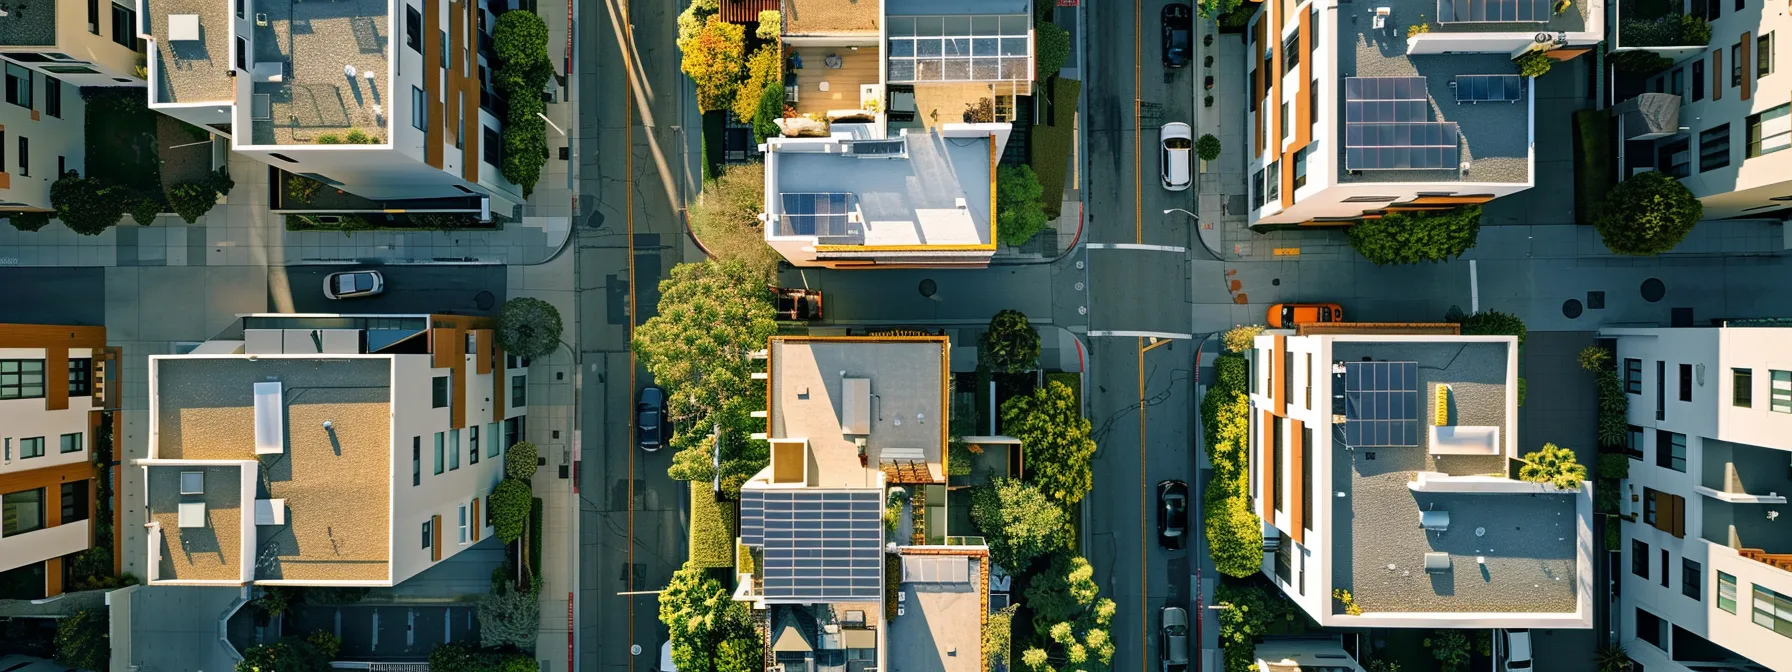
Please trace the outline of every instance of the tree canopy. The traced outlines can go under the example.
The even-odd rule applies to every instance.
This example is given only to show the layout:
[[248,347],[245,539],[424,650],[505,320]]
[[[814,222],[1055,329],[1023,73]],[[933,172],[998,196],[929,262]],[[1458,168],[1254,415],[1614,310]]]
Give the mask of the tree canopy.
[[[721,261],[740,261],[756,274],[769,279],[776,271],[782,256],[766,244],[762,225],[757,216],[764,208],[765,168],[762,162],[727,165],[715,179],[704,184],[701,199],[692,202],[687,210],[690,229],[710,255]],[[752,118],[750,114],[742,119]]]
[[1548,483],[1560,490],[1578,490],[1583,482],[1587,480],[1588,474],[1586,467],[1578,463],[1576,456],[1571,449],[1560,447],[1552,443],[1545,443],[1540,450],[1528,453],[1521,458],[1520,479],[1527,482]]
[[1527,333],[1527,329],[1523,321],[1514,314],[1493,310],[1485,310],[1466,315],[1447,315],[1445,320],[1459,323],[1462,335],[1508,335],[1515,336],[1519,347],[1524,345]]
[[737,261],[677,264],[659,285],[660,295],[656,315],[636,329],[632,346],[644,366],[667,391],[669,399],[668,413],[676,426],[692,427],[733,400],[759,400],[764,394],[764,382],[752,380],[751,374],[762,368],[750,359],[752,353],[764,348],[777,329],[771,293],[766,289],[767,278]]
[[1040,199],[1044,190],[1030,165],[1016,165],[1003,165],[998,169],[997,182],[997,216],[998,234],[1003,242],[1012,246],[1023,245],[1045,228],[1047,221]]
[[1373,263],[1381,265],[1445,261],[1458,257],[1476,243],[1482,210],[1477,204],[1447,211],[1388,212],[1378,218],[1366,219],[1352,226],[1347,233],[1352,247]]
[[1703,215],[1702,203],[1678,180],[1660,171],[1649,171],[1632,176],[1616,185],[1599,205],[1594,217],[1594,224],[1606,246],[1614,253],[1626,255],[1650,256],[1670,251],[1687,236]]
[[1032,609],[1035,632],[1044,635],[1043,640],[1023,651],[1021,658],[1023,667],[1036,672],[1055,672],[1061,670],[1080,670],[1084,672],[1103,672],[1111,665],[1115,647],[1109,629],[1116,606],[1112,599],[1098,598],[1098,588],[1093,579],[1093,568],[1080,556],[1061,555],[1054,558],[1052,565],[1045,573],[1033,577],[1026,593],[1026,604]]
[[730,109],[743,75],[744,61],[744,27],[721,20],[719,16],[711,15],[699,30],[688,39],[680,39],[677,44],[681,57],[681,69],[695,82],[698,106],[702,112]]
[[674,665],[681,672],[745,672],[738,667],[741,656],[740,645],[723,645],[730,640],[756,636],[745,605],[732,599],[731,592],[704,570],[688,563],[676,571],[660,596],[660,621],[668,627]]
[[1016,310],[1006,309],[994,315],[982,337],[980,355],[982,362],[993,372],[1015,373],[1033,370],[1037,365],[1040,354],[1040,336],[1024,314]]
[[1025,571],[1032,559],[1042,554],[1062,549],[1067,545],[1071,531],[1068,514],[1035,487],[1013,479],[999,478],[986,485],[975,488],[972,493],[971,518],[987,539],[992,560],[1012,573]]
[[1066,506],[1079,502],[1093,488],[1091,463],[1097,445],[1090,437],[1091,423],[1083,418],[1077,405],[1076,392],[1059,381],[1052,380],[1029,396],[1012,397],[1001,406],[1003,432],[1021,440],[1028,467],[1029,480],[1048,496]]
[[540,299],[529,297],[520,297],[507,300],[500,312],[496,337],[499,344],[507,354],[528,358],[540,357],[551,353],[560,342],[563,326],[560,315],[554,306]]

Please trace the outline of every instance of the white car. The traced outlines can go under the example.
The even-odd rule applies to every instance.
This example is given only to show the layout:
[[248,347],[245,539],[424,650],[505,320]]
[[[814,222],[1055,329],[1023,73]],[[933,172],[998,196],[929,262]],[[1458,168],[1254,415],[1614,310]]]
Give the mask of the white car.
[[326,297],[335,300],[371,296],[383,293],[384,285],[383,277],[378,271],[370,270],[332,273],[325,278],[323,290]]
[[1179,191],[1189,189],[1191,182],[1191,156],[1193,148],[1192,131],[1188,124],[1180,122],[1172,122],[1161,126],[1160,134],[1162,184],[1166,190]]
[[1499,635],[1502,639],[1505,651],[1505,661],[1502,669],[1508,672],[1530,672],[1533,668],[1531,640],[1528,629],[1505,629],[1499,631]]

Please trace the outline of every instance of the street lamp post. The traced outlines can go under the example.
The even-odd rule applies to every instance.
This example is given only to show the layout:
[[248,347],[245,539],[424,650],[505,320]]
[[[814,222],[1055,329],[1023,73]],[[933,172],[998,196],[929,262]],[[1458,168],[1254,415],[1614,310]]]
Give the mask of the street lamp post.
[[1169,208],[1162,211],[1167,215],[1175,212],[1179,212],[1187,215],[1193,218],[1198,222],[1200,221],[1200,217],[1195,213],[1185,209],[1177,208]]

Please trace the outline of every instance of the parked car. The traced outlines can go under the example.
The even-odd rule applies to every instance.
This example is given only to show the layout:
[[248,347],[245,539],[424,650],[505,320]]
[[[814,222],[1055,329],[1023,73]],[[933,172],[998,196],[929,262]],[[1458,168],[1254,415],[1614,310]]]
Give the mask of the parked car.
[[1530,635],[1528,629],[1503,629],[1498,632],[1504,644],[1505,660],[1502,669],[1508,672],[1530,672],[1532,668],[1532,652]]
[[1167,480],[1158,483],[1158,532],[1160,544],[1166,549],[1179,550],[1184,548],[1186,541],[1186,531],[1188,488],[1187,482],[1177,480]]
[[1189,4],[1171,3],[1164,7],[1160,15],[1162,27],[1163,55],[1163,65],[1168,68],[1181,68],[1187,66],[1191,59],[1192,45],[1192,12]]
[[1193,144],[1191,127],[1187,123],[1172,122],[1163,125],[1160,130],[1161,166],[1161,177],[1163,186],[1166,190],[1179,191],[1189,189],[1191,182],[1191,156]]
[[384,288],[383,277],[379,271],[371,270],[332,273],[326,276],[323,289],[326,297],[334,300],[372,296],[382,293]]
[[670,430],[666,416],[667,399],[664,391],[656,386],[647,386],[641,390],[636,406],[637,435],[640,446],[645,452],[657,451],[670,440]]
[[1289,303],[1272,305],[1268,310],[1267,323],[1272,328],[1291,328],[1299,324],[1333,322],[1342,322],[1344,317],[1341,306],[1334,303]]
[[796,288],[787,288],[773,287],[777,319],[797,321],[813,321],[822,319],[822,295],[820,291]]
[[1166,606],[1160,610],[1160,653],[1164,672],[1169,672],[1174,668],[1185,668],[1188,663],[1188,614],[1182,607]]

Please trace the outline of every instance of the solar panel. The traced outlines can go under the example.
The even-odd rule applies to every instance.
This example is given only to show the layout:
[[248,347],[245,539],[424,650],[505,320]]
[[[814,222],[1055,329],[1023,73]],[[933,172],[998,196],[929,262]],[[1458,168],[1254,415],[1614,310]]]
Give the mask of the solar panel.
[[1460,164],[1459,128],[1454,122],[1429,122],[1430,103],[1426,80],[1422,77],[1352,77],[1345,79],[1346,103],[1346,168],[1350,170],[1414,170],[1451,168]]
[[1458,75],[1454,82],[1457,103],[1500,102],[1515,102],[1522,99],[1522,81],[1520,75],[1510,74],[1499,75]]
[[1365,362],[1345,362],[1343,393],[1345,409],[1344,442],[1351,447],[1411,447],[1419,445],[1418,398],[1418,378],[1416,362],[1369,361]]
[[876,491],[742,490],[740,505],[742,543],[761,547],[764,555],[760,573],[764,596],[775,601],[812,601],[879,600],[882,594],[882,494]]
[[840,193],[781,193],[783,209],[782,217],[786,223],[785,235],[845,235],[847,231],[848,207],[848,194]]
[[1441,23],[1496,22],[1520,22],[1543,23],[1550,21],[1553,15],[1552,0],[1438,0],[1438,16]]

